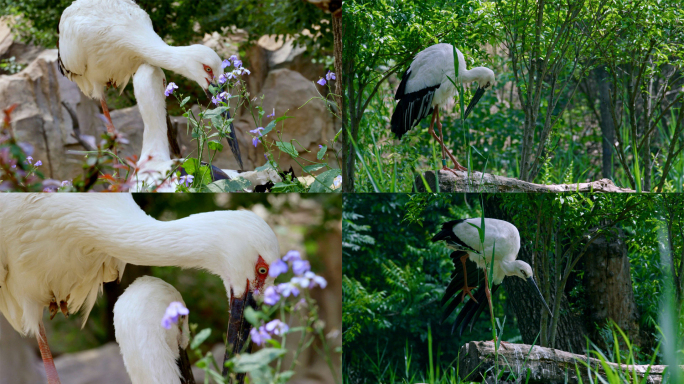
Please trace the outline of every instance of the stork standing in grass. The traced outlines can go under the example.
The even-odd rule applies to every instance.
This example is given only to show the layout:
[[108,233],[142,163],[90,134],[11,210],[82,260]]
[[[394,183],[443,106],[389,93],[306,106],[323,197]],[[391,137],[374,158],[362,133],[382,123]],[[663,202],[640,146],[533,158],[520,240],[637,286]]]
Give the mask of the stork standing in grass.
[[149,276],[144,276],[135,280],[118,299],[114,307],[114,321],[116,340],[120,347],[126,369],[133,384],[180,384],[195,383],[186,349],[189,341],[188,315],[177,316],[178,323],[168,323],[169,329],[164,328],[161,323],[170,304],[175,303],[185,305],[181,295],[174,287],[160,279]]
[[195,81],[206,91],[214,79],[223,73],[220,58],[212,49],[202,45],[175,47],[169,46],[155,32],[149,15],[132,0],[76,0],[62,13],[59,25],[58,55],[60,73],[76,83],[84,94],[94,99],[99,99],[107,122],[107,128],[110,133],[115,131],[104,97],[105,86],[117,87],[122,91],[141,64],[145,63],[173,71]]
[[[470,322],[475,320],[488,304],[492,316],[491,294],[496,291],[506,276],[515,276],[525,279],[534,290],[551,316],[552,312],[545,301],[533,277],[533,271],[529,264],[516,258],[520,248],[520,237],[517,228],[511,223],[501,220],[484,218],[484,242],[481,241],[478,229],[483,225],[481,218],[448,221],[442,225],[442,230],[432,238],[432,242],[445,241],[448,248],[455,250],[451,255],[454,266],[451,281],[447,287],[441,302],[442,306],[448,304],[444,312],[442,321],[446,320],[467,295],[471,298],[458,315],[452,330],[460,325],[459,336]],[[492,270],[492,289],[490,294],[488,275]],[[479,288],[473,285],[479,283]]]
[[151,266],[173,266],[206,270],[222,278],[230,304],[226,359],[245,347],[250,328],[243,315],[246,306],[255,306],[254,290],[261,292],[274,281],[269,276],[269,266],[279,258],[279,247],[275,232],[260,218],[250,211],[220,211],[197,214],[178,220],[162,222],[149,217],[135,202],[131,194],[16,194],[3,196],[0,202],[0,311],[15,329],[23,334],[36,335],[44,362],[49,384],[60,383],[46,339],[42,318],[44,308],[48,307],[52,316],[60,311],[66,316],[82,310],[84,324],[104,283],[120,279],[126,263]]
[[[490,88],[495,83],[495,76],[493,71],[484,67],[478,67],[467,70],[463,54],[457,49],[455,50],[458,57],[458,76],[455,76],[454,61],[454,48],[449,44],[442,43],[431,46],[418,53],[408,69],[403,76],[395,97],[399,102],[391,118],[391,129],[395,136],[399,139],[427,116],[432,115],[429,132],[439,143],[441,147],[443,160],[446,153],[453,162],[456,170],[467,170],[452,155],[443,142],[442,126],[439,115],[439,111],[456,93],[456,88],[451,81],[461,84],[477,82],[478,87],[464,114],[463,119],[467,117],[483,95],[486,89]],[[439,138],[433,128],[436,123],[439,130]],[[449,170],[444,162],[443,169]]]

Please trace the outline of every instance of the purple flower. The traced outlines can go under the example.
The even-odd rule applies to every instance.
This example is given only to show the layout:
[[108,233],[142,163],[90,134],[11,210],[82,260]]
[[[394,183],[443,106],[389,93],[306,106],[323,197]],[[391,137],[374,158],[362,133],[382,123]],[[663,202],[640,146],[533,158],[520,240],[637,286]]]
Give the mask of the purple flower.
[[270,334],[266,331],[264,326],[261,326],[257,328],[256,327],[251,329],[250,334],[253,342],[261,346],[266,340],[271,339],[271,338]]
[[165,94],[167,97],[174,93],[174,90],[179,88],[178,87],[174,82],[170,82],[167,87],[165,91]]
[[231,72],[226,74],[228,80],[229,79],[236,79],[237,77],[235,73],[235,71]]
[[242,61],[237,59],[233,61],[233,63],[236,68],[240,68],[242,65]]
[[238,60],[238,57],[235,55],[233,55],[229,57],[229,60],[234,61]]
[[338,176],[333,180],[333,187],[335,188],[339,188],[339,187],[342,183],[342,175]]
[[303,288],[313,288],[317,285],[324,289],[327,285],[327,281],[323,277],[316,275],[311,271],[305,273],[303,277],[293,277],[290,282],[293,284],[296,284]]
[[221,74],[218,79],[219,84],[224,84],[227,80],[226,74]]
[[334,72],[328,71],[325,77],[328,81],[332,80],[336,80],[336,77]]
[[41,166],[42,165],[42,161],[40,160],[36,162],[35,165],[37,167]]
[[32,165],[33,158],[31,157],[33,156],[27,156],[26,159],[26,163],[29,163],[27,164]]
[[193,182],[194,178],[194,176],[192,175],[184,175],[180,177],[180,183],[185,184],[186,188],[187,187]]
[[223,60],[222,64],[222,68],[225,69],[225,68],[230,66],[231,64],[229,60],[227,59],[225,60]]
[[259,135],[258,136],[254,136],[252,140],[254,147],[257,147],[259,140],[258,138],[262,136],[261,133],[261,131],[265,128],[261,127],[259,127],[254,130],[250,130],[249,132],[255,135]]
[[71,184],[71,180],[66,180],[61,182],[61,187],[65,187],[70,185]]
[[274,305],[280,300],[280,296],[276,290],[273,286],[270,286],[265,290],[264,295],[264,303],[270,305]]
[[288,265],[283,261],[279,259],[270,265],[269,276],[274,277],[276,277],[283,273],[286,273],[288,269]]
[[161,322],[162,326],[167,329],[171,329],[171,323],[177,323],[180,316],[189,315],[189,310],[181,302],[175,301],[170,303],[166,310]]
[[264,154],[265,159],[268,161],[268,157],[267,154]]
[[268,118],[274,117],[275,115],[275,108],[273,108],[273,110],[272,114],[265,116]]
[[292,295],[296,297],[299,293],[299,289],[293,284],[289,282],[285,283],[282,283],[278,285],[276,289],[278,293],[279,293],[284,297],[288,297]]
[[239,68],[241,69],[241,73],[240,73],[241,75],[246,73],[248,75],[252,74],[250,73],[252,72],[245,68]]
[[320,150],[321,149],[323,148],[323,145],[318,145]]
[[299,251],[293,250],[291,250],[287,252],[287,253],[282,259],[287,262],[298,260],[301,260],[301,256]]
[[217,105],[222,101],[220,95],[215,95],[214,97],[213,95],[211,100],[214,105]]
[[321,78],[317,83],[322,86],[326,85],[326,80],[323,78]]
[[222,100],[227,101],[231,96],[228,92],[224,91],[219,94],[219,96]]
[[308,260],[295,260],[292,265],[293,272],[297,275],[300,276],[304,274],[306,272],[310,271],[310,264]]
[[279,335],[283,335],[285,333],[289,330],[289,326],[285,323],[280,320],[276,319],[269,322],[264,326],[266,331],[270,333],[271,334]]

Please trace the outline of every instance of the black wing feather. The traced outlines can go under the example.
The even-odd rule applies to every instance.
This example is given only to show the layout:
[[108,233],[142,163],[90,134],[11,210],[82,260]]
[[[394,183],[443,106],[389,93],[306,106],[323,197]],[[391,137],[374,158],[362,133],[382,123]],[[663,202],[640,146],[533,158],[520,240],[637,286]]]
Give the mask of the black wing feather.
[[[436,89],[440,86],[439,84],[434,86],[428,87],[412,93],[402,95],[397,106],[394,111],[391,120],[391,130],[399,140],[407,132],[415,126],[424,118],[432,114],[433,110],[432,103]],[[398,89],[397,95],[400,93]]]
[[432,238],[432,242],[436,242],[442,240],[446,241],[450,245],[456,248],[466,251],[474,253],[479,254],[481,253],[464,243],[461,239],[456,236],[453,231],[454,226],[461,223],[465,221],[465,219],[458,220],[454,220],[446,222],[442,225],[442,230]]

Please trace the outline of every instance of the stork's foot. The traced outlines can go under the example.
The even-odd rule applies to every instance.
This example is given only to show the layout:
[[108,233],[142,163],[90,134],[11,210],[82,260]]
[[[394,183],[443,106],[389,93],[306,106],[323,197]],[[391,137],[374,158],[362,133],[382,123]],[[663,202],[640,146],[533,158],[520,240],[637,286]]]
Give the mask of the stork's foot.
[[[505,349],[509,349],[506,346],[506,344],[509,344],[510,346],[510,343],[503,341],[499,341],[499,345]],[[494,342],[495,346],[497,342],[497,341],[496,337],[495,339],[489,341]]]
[[58,312],[59,310],[59,308],[56,301],[54,297],[53,297],[49,305],[50,320],[52,320]]
[[460,168],[457,167],[454,169],[449,168],[445,166],[440,170],[444,171],[448,171],[452,173],[456,176],[458,176],[459,175],[455,172],[458,170],[459,171],[465,171],[466,169],[462,167]]
[[101,99],[101,104],[104,116],[105,116],[105,125],[107,129],[107,132],[111,134],[115,134],[116,130],[114,126],[110,115],[109,110],[105,101],[104,99],[105,98]]
[[471,290],[476,288],[478,287],[468,287],[467,285],[462,288],[461,298],[461,302],[463,302],[464,299],[466,294],[473,300],[477,303],[479,304],[479,303],[473,296],[471,292]]

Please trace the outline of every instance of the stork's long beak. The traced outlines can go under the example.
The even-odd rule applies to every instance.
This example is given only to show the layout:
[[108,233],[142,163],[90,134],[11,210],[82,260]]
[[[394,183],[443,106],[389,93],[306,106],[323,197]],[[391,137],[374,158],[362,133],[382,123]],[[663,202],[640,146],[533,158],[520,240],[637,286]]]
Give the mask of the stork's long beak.
[[544,299],[542,294],[533,278],[529,277],[527,280],[529,284],[533,286],[538,294],[541,300],[548,312],[551,318],[553,318],[553,314],[548,305]]
[[464,119],[466,119],[474,107],[479,101],[481,99],[485,92],[485,88],[478,88],[475,94],[468,105],[464,115]]
[[[245,308],[248,306],[256,309],[256,303],[250,290],[248,285],[242,297],[236,297],[231,290],[230,311],[227,333],[226,350],[224,361],[223,376],[228,378],[228,371],[224,363],[236,355],[244,351],[249,352],[251,349],[251,342],[247,346],[247,342],[251,328],[251,324],[245,319],[244,314]],[[244,373],[238,374],[236,383],[243,384],[245,377]]]
[[188,357],[187,350],[179,347],[179,358],[177,364],[180,370],[181,374],[181,384],[195,384],[194,376],[192,372],[191,365]]

